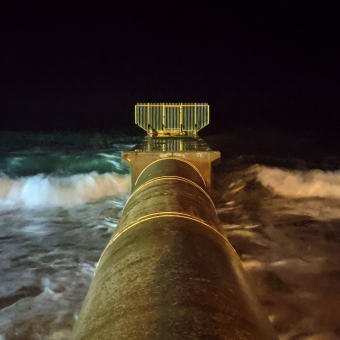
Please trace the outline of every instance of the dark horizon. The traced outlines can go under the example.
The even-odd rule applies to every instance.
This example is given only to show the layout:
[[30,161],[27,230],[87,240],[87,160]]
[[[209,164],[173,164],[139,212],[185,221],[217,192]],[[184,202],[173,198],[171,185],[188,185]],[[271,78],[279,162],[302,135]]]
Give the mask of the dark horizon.
[[22,130],[39,131],[62,130],[113,130],[133,127],[134,105],[138,102],[208,102],[211,107],[211,128],[221,131],[240,127],[258,129],[317,132],[326,136],[335,133],[340,126],[337,115],[340,111],[339,92],[338,44],[340,32],[336,8],[329,3],[314,4],[261,4],[231,2],[221,9],[212,3],[194,7],[175,1],[163,4],[127,3],[120,7],[101,2],[94,4],[85,2],[81,5],[59,2],[42,5],[6,3],[3,11],[1,52],[0,109],[3,117],[0,130]]

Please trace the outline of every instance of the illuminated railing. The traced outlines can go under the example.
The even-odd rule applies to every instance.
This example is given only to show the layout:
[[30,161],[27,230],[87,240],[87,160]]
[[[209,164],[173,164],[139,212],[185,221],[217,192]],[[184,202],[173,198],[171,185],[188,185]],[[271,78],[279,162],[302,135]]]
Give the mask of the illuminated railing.
[[164,136],[169,135],[173,136],[176,135],[195,135],[200,130],[209,124],[209,105],[206,103],[194,103],[190,104],[174,103],[156,103],[158,104],[151,103],[135,104],[135,123],[151,135],[160,135]]

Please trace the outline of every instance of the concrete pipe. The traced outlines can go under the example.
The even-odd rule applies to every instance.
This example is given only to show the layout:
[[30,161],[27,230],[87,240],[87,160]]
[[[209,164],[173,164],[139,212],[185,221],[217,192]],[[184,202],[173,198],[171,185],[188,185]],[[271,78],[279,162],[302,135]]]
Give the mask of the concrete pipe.
[[261,340],[277,339],[275,333],[246,282],[240,259],[224,235],[213,204],[205,189],[204,181],[195,167],[188,162],[180,159],[163,159],[152,163],[141,173],[136,182],[135,189],[127,203],[117,229],[102,255],[74,331],[74,339],[81,340],[127,339],[134,340],[224,339]]

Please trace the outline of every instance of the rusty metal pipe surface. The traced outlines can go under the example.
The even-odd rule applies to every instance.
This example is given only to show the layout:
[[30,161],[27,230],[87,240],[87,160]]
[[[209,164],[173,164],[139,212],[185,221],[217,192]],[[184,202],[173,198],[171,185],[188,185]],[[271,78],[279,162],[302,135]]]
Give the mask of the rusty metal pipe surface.
[[224,235],[211,200],[204,190],[201,176],[193,174],[189,163],[184,165],[177,160],[156,161],[139,176],[135,190],[128,202],[115,232],[100,259],[97,269],[74,330],[74,340],[133,339],[160,339],[164,340],[195,339],[221,339],[264,340],[277,339],[275,333],[246,282],[240,259]]

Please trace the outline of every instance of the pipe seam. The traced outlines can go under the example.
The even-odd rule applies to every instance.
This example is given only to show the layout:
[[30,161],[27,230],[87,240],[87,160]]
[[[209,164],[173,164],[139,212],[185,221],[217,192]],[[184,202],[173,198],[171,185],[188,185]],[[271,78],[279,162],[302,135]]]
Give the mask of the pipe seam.
[[166,158],[160,158],[152,162],[146,167],[144,168],[138,176],[135,182],[135,186],[136,185],[139,179],[144,172],[145,171],[152,165],[158,162],[166,160],[177,160],[186,163],[194,169],[198,174],[201,178],[206,188],[206,183],[203,177],[197,167],[190,162],[182,158],[176,157],[168,157]]
[[156,178],[155,178],[148,181],[144,183],[135,189],[131,194],[126,203],[127,206],[127,204],[134,195],[136,193],[143,188],[144,188],[148,185],[158,181],[165,180],[176,180],[185,182],[190,184],[196,187],[208,198],[212,205],[215,210],[217,210],[216,209],[213,202],[211,198],[205,190],[200,186],[194,182],[190,180],[183,177],[177,176],[161,176]]
[[232,250],[236,253],[236,251],[230,243],[228,239],[222,234],[214,228],[204,221],[200,219],[184,213],[172,212],[162,212],[160,213],[155,213],[144,216],[135,221],[135,222],[128,225],[122,230],[113,237],[109,242],[102,253],[97,263],[96,269],[94,275],[95,275],[98,267],[101,260],[104,256],[106,252],[115,241],[124,233],[132,228],[137,226],[143,222],[154,219],[160,218],[164,218],[173,217],[193,220],[208,228],[214,232],[218,235],[230,246]]

